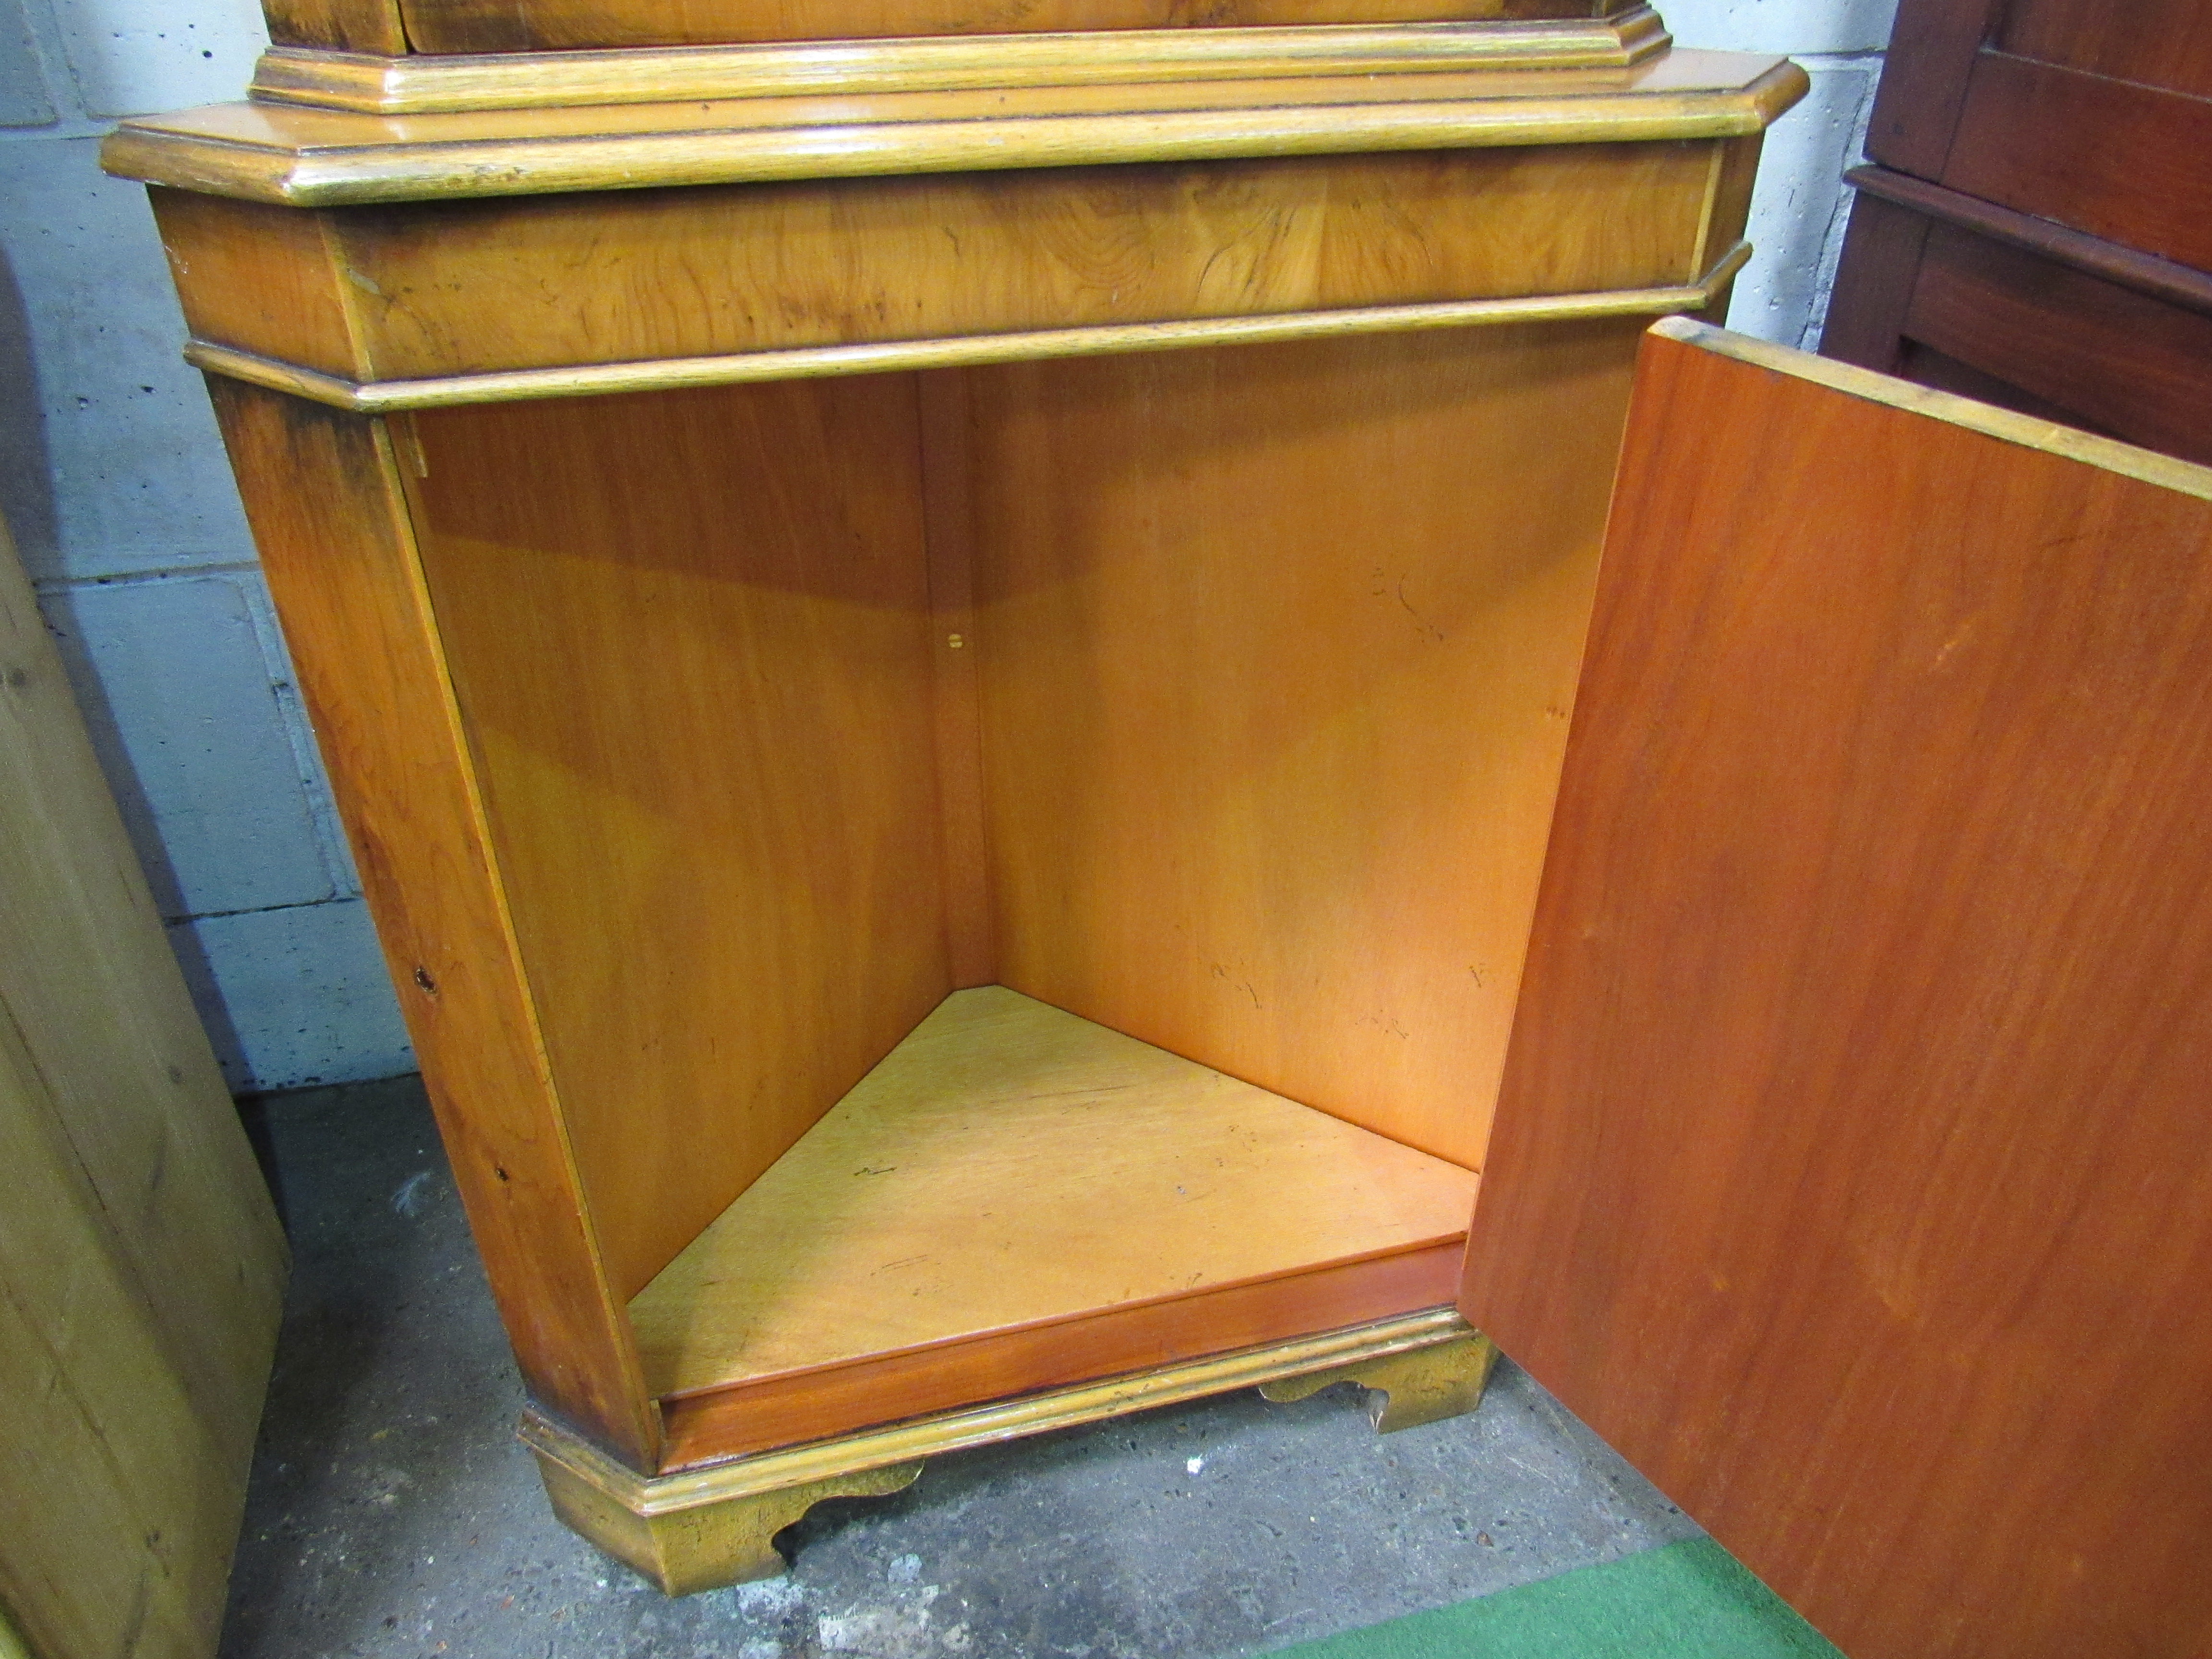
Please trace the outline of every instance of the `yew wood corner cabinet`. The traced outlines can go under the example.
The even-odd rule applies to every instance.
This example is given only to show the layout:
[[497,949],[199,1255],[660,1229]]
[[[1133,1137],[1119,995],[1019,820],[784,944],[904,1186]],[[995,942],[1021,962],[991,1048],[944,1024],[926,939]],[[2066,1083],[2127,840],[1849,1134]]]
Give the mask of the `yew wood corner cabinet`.
[[150,183],[161,229],[460,1189],[533,1405],[524,1428],[562,1516],[675,1591],[776,1570],[770,1534],[825,1495],[896,1490],[934,1452],[1254,1383],[1288,1394],[1349,1376],[1388,1394],[1384,1427],[1471,1405],[1491,1352],[1453,1307],[1543,860],[1639,332],[1657,315],[1715,308],[1735,269],[1761,131],[1806,85],[1782,60],[1674,50],[1651,10],[1602,1],[696,1],[286,0],[248,102],[125,124],[106,165]]

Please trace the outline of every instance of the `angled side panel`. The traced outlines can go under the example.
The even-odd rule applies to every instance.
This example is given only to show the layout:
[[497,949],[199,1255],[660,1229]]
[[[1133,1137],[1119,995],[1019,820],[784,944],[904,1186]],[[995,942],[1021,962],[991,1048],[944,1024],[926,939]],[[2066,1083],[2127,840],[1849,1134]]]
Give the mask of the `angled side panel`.
[[658,1414],[645,1394],[625,1316],[611,1292],[550,1080],[426,592],[389,438],[380,424],[232,382],[210,380],[210,390],[372,909],[481,1253],[520,1367],[537,1399],[643,1469],[657,1451]]
[[1463,1312],[1855,1658],[2199,1652],[2212,1638],[2211,1533],[2212,1392],[2212,1144],[2203,1132],[2212,1057],[2212,471],[1828,362],[1676,322],[1647,341],[1494,1142],[1471,1242]]
[[633,1296],[920,1022],[949,990],[917,406],[910,377],[866,376],[421,412],[408,420],[410,478],[424,575],[503,887],[603,1258],[617,1296]]

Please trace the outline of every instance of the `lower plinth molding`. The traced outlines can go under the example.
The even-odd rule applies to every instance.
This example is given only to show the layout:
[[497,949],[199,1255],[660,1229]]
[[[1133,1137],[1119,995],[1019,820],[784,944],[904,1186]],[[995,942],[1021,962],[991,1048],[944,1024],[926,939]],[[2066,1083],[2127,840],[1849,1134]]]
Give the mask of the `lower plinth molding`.
[[1479,1403],[1497,1355],[1493,1345],[1446,1307],[998,1402],[658,1476],[641,1475],[536,1410],[526,1411],[518,1433],[536,1456],[554,1510],[565,1524],[675,1596],[775,1576],[787,1568],[773,1539],[823,1499],[890,1494],[912,1485],[929,1457],[1255,1386],[1272,1401],[1292,1402],[1339,1382],[1353,1382],[1373,1392],[1369,1416],[1381,1433],[1467,1413]]

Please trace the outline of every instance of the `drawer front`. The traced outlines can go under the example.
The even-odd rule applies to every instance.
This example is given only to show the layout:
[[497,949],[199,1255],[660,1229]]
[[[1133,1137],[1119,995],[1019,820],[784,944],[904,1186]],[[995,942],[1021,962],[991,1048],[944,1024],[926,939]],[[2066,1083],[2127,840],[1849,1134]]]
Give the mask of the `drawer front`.
[[1645,288],[1694,282],[1735,234],[1741,204],[1717,204],[1748,170],[1723,164],[1757,152],[1755,140],[1698,140],[1073,168],[693,188],[302,211],[157,189],[156,209],[196,338],[356,380],[406,379],[1012,332]]

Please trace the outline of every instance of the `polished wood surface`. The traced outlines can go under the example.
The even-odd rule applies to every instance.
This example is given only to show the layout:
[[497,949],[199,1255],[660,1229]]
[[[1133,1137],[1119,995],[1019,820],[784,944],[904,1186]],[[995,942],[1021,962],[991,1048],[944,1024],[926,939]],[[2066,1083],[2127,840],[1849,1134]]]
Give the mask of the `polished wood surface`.
[[1625,320],[1007,367],[975,378],[984,744],[1000,972],[1006,984],[1444,1158],[1480,1165],[1547,831],[1638,325]]
[[[1697,282],[1707,268],[1699,230],[1725,153],[1717,144],[1682,143],[1090,168],[647,191],[297,214],[268,234],[280,210],[166,190],[155,196],[165,245],[187,277],[187,315],[195,337],[362,382],[1076,328],[1649,288]],[[237,281],[246,263],[269,274],[260,285]]]
[[789,1567],[773,1540],[801,1519],[817,1504],[835,1498],[882,1496],[904,1490],[923,1472],[920,1462],[880,1466],[672,1512],[634,1506],[577,1472],[566,1459],[540,1455],[538,1468],[550,1505],[562,1522],[645,1577],[666,1595],[678,1596],[779,1577]]
[[610,52],[376,58],[276,47],[258,63],[252,88],[256,99],[388,115],[616,103],[665,102],[823,93],[843,96],[871,93],[1346,75],[1628,66],[1665,51],[1670,39],[1656,14],[1642,7],[1614,18],[1498,26],[1463,24],[1193,29],[912,38]]
[[1463,1265],[1463,1244],[1455,1239],[1442,1245],[1099,1310],[1052,1324],[1010,1329],[812,1371],[784,1374],[666,1401],[665,1468],[675,1470],[862,1431],[891,1419],[960,1410],[976,1402],[1013,1398],[1286,1342],[1340,1327],[1448,1306]]
[[916,392],[910,376],[730,388],[626,401],[522,404],[415,416],[427,476],[410,478],[427,583],[569,1139],[615,1295],[632,1296],[921,1019],[951,989],[939,835]]
[[207,371],[351,412],[379,414],[556,398],[686,390],[777,381],[1239,345],[1607,319],[1645,319],[1674,314],[1717,315],[1752,249],[1740,241],[1697,282],[1686,285],[1524,297],[1212,318],[794,349],[716,356],[675,358],[363,383],[343,380],[221,346],[190,343],[185,359]]
[[1991,23],[2007,0],[1899,0],[1869,121],[1865,149],[1870,159],[1907,173],[1937,180],[1955,135],[1968,79]]
[[[2212,170],[2203,164],[2212,149],[2212,96],[2194,97],[1987,52],[1976,63],[1956,138],[1939,181],[1953,189],[2059,222],[2137,250],[2201,269],[2212,270]],[[2212,16],[2199,29],[2212,43]]]
[[1932,218],[2150,296],[2212,315],[2212,274],[2089,234],[2068,227],[1884,168],[1869,166],[1852,169],[1844,179],[1863,198],[1869,196],[1914,211],[1923,229]]
[[275,1212],[93,751],[65,674],[4,526],[0,526],[0,1620],[36,1655],[143,1654],[149,1659],[206,1659],[214,1653],[283,1297],[289,1255]]
[[1951,356],[2046,404],[2075,423],[2189,459],[2212,464],[2212,310],[2179,307],[1940,223],[1931,228],[1903,326],[1913,344]]
[[[106,164],[149,182],[203,365],[235,381],[219,398],[374,905],[523,1370],[538,1405],[643,1476],[1284,1343],[1436,1306],[1449,1294],[1512,1006],[1635,343],[1645,316],[1717,307],[1735,270],[1759,133],[1808,84],[1778,58],[1669,51],[1640,6],[1522,0],[1438,15],[1395,0],[1192,12],[1140,3],[1119,16],[1173,38],[1014,42],[988,84],[981,40],[809,46],[723,31],[729,9],[654,12],[708,53],[609,36],[606,10],[531,8],[533,46],[607,46],[544,66],[271,56],[267,88],[387,112],[258,102],[129,122]],[[1127,1285],[1004,1273],[891,1307],[858,1251],[870,1232],[775,1225],[657,1315],[659,1281],[804,1174],[808,1129],[954,987],[988,1001],[1021,991],[1184,1054],[1177,1074],[1445,1182],[1450,1214],[1408,1231],[1341,1156],[1292,1181],[1247,1169],[1242,1225],[1198,1239],[1127,1224],[1128,1195],[1091,1187],[1042,1206],[1022,1158],[957,1159],[871,1226],[957,1236],[1000,1192],[1051,1212],[1054,1268],[1145,1270]],[[809,1315],[769,1343],[704,1284],[804,1267]],[[1035,8],[994,25],[1072,27],[1080,9]],[[1067,1243],[1085,1200],[1109,1209],[1092,1250]],[[832,0],[797,35],[858,15]]]
[[2199,0],[2008,0],[1998,16],[1993,42],[2006,53],[2099,76],[2203,97],[2212,97],[2212,30],[2206,29]]
[[915,1461],[1306,1376],[1381,1366],[1413,1367],[1437,1355],[1442,1370],[1455,1370],[1477,1336],[1449,1305],[1210,1353],[1200,1358],[1151,1364],[1120,1375],[928,1414],[893,1425],[653,1476],[628,1469],[534,1410],[525,1413],[518,1435],[543,1463],[556,1464],[631,1515],[660,1521],[870,1469],[908,1468]]
[[930,650],[935,672],[936,776],[943,854],[948,967],[952,987],[963,989],[994,984],[998,977],[985,815],[974,583],[976,532],[970,459],[969,376],[956,370],[917,376],[931,631]]
[[2212,778],[2212,471],[1674,322],[1646,347],[1495,1146],[1470,1243],[1465,1314],[1855,1659],[2200,1653],[2212,1638],[2207,1388],[2212,1388],[2212,1156],[2202,1128],[2212,1036],[2212,910],[2201,805]]
[[1747,137],[1760,131],[1806,91],[1804,71],[1773,57],[1675,50],[1632,69],[1326,76],[817,97],[763,98],[386,118],[270,103],[231,104],[125,122],[102,145],[102,165],[113,173],[207,193],[301,206],[479,198],[676,185],[1261,157]]
[[453,701],[392,441],[383,424],[219,380],[210,389],[289,648],[477,1247],[526,1382],[538,1401],[642,1469],[655,1466],[659,1431],[619,1301],[613,1296],[545,1059],[538,1010],[525,981],[475,761]]
[[1632,9],[1635,0],[1021,0],[986,7],[962,0],[400,0],[410,41],[423,52],[488,52],[714,44],[731,41],[1051,32],[1604,16]]
[[279,45],[349,53],[405,54],[410,49],[398,0],[260,0],[271,39]]
[[2124,5],[2100,0],[1903,0],[1867,145],[1876,164],[1848,175],[1859,191],[1830,305],[1822,349],[1844,360],[1948,386],[2193,458],[2212,457],[2212,360],[2203,343],[2212,304],[2212,191],[2196,160],[2212,145],[2212,12],[2166,0]]
[[994,985],[953,994],[630,1303],[648,1386],[664,1397],[855,1360],[1455,1241],[1464,1234],[1477,1181],[1472,1173]]

